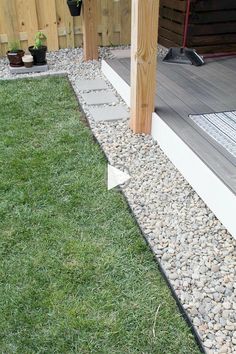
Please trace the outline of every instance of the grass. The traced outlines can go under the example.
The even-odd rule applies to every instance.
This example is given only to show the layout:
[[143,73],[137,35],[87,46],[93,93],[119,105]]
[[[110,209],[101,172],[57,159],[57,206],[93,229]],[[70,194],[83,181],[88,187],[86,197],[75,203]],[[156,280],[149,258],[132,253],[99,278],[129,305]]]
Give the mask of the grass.
[[192,354],[200,353],[189,330],[182,318],[170,293],[158,270],[152,255],[143,240],[122,196],[115,191],[107,191],[105,178],[106,162],[100,148],[93,140],[90,130],[81,122],[76,100],[66,79],[55,78],[29,79],[13,81],[0,81],[0,221],[1,227],[0,246],[0,352],[5,354],[58,353],[93,353]]

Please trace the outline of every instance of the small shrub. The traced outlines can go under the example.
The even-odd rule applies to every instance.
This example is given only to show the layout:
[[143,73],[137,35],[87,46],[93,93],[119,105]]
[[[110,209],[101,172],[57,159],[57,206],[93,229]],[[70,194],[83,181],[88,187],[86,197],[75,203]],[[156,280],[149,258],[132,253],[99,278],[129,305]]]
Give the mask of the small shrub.
[[15,41],[11,41],[9,45],[9,51],[12,53],[16,53],[20,50],[21,50],[20,44],[19,40],[13,40]]
[[34,49],[40,49],[43,45],[45,40],[47,39],[46,35],[42,32],[37,32],[35,36],[35,40]]

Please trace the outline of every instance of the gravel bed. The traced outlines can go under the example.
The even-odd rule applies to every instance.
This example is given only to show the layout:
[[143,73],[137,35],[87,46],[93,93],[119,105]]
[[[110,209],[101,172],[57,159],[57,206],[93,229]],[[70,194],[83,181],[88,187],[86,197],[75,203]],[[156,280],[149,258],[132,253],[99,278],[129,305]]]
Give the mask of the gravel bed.
[[[159,259],[169,278],[179,298],[194,324],[205,346],[207,353],[236,354],[236,242],[164,154],[155,141],[149,136],[133,134],[128,126],[128,121],[106,122],[94,123],[89,114],[88,108],[79,93],[76,83],[79,78],[91,79],[97,77],[103,77],[100,70],[100,62],[91,61],[86,63],[82,62],[82,49],[65,50],[67,49],[48,54],[48,61],[50,69],[47,75],[66,72],[70,80],[88,118],[92,130],[105,152],[111,164],[127,166],[132,177],[129,184],[124,188],[124,192],[136,217],[148,240],[154,252]],[[13,78],[9,73],[6,59],[0,59],[0,79]],[[109,48],[101,48],[100,57],[113,57]],[[159,51],[160,56],[164,55],[166,50],[162,47]],[[46,74],[34,74],[33,76],[42,76]],[[123,104],[122,100],[118,95],[119,101]],[[26,74],[20,77],[33,75]]]

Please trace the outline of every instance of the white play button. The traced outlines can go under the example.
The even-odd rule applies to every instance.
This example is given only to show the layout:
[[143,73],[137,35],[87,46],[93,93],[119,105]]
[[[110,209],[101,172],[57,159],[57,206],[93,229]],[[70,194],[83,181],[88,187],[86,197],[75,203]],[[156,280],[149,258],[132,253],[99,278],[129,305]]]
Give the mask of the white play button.
[[115,167],[108,164],[108,190],[110,190],[117,186],[118,186],[128,181],[131,177],[126,173],[122,171]]

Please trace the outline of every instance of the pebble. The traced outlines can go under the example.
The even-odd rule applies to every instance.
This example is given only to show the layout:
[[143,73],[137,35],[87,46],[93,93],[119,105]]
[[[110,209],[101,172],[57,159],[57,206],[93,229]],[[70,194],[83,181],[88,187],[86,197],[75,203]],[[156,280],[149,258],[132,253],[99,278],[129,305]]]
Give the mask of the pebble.
[[165,254],[162,256],[162,261],[167,261],[171,259],[171,255],[167,253],[163,253]]
[[[47,57],[50,69],[47,74],[51,75],[66,72],[85,112],[89,121],[90,127],[112,165],[120,165],[127,166],[132,177],[129,184],[122,189],[135,215],[137,220],[154,250],[188,314],[192,320],[196,329],[202,337],[203,343],[209,353],[235,354],[236,337],[234,336],[236,320],[235,314],[236,306],[236,242],[165,155],[155,141],[148,135],[132,133],[127,121],[105,122],[96,123],[91,119],[88,108],[79,93],[76,84],[78,79],[104,78],[101,72],[101,61],[83,62],[83,50],[77,49],[65,49],[48,53]],[[0,63],[0,79],[15,79],[9,72],[6,58],[1,58]],[[111,58],[112,54],[109,48],[100,48],[100,58]],[[158,56],[163,56],[166,51],[161,49]],[[125,104],[121,98],[117,95],[119,103]],[[108,82],[109,86],[116,95],[116,92]],[[29,77],[33,75],[28,74],[20,77]],[[34,76],[43,76],[46,74],[35,74]]]
[[220,266],[218,265],[214,265],[216,264],[212,265],[212,269],[211,267],[212,272],[216,273],[219,272],[220,268]]
[[231,303],[229,302],[224,302],[223,305],[224,309],[229,310],[231,307]]
[[229,310],[225,310],[222,312],[222,316],[226,321],[228,319],[231,313],[231,311]]
[[227,354],[228,352],[228,345],[224,345],[220,348],[219,349],[219,354]]
[[212,309],[212,313],[215,314],[217,314],[221,312],[222,310],[222,306],[220,303],[218,304]]
[[199,318],[195,317],[193,321],[193,323],[194,325],[199,327],[201,324],[201,322]]
[[211,340],[208,339],[204,341],[204,346],[207,348],[212,348],[213,344]]
[[178,277],[178,275],[174,273],[170,273],[172,274],[169,274],[169,279],[174,280],[176,280]]

